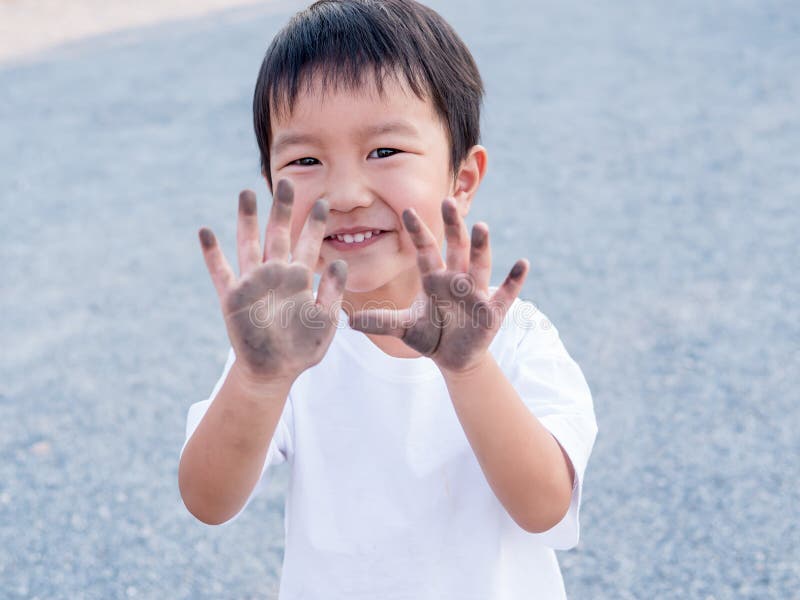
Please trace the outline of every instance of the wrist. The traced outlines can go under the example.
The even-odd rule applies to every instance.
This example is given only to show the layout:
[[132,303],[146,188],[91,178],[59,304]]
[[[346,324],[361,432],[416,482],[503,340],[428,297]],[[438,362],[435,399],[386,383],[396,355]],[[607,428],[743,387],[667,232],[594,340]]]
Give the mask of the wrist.
[[453,367],[448,368],[438,364],[441,373],[447,382],[467,382],[480,374],[494,359],[487,347],[487,349],[463,365],[455,368]]
[[240,389],[249,395],[261,398],[279,398],[281,401],[285,399],[296,377],[288,374],[266,376],[261,374],[255,374],[248,370],[239,360],[235,360],[231,367],[229,375]]

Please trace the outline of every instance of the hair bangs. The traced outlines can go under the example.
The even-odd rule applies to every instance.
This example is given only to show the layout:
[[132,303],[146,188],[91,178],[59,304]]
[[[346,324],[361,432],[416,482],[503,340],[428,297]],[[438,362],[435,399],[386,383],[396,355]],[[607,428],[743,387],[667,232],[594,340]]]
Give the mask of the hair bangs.
[[450,27],[436,12],[412,0],[321,0],[295,15],[273,40],[262,63],[253,98],[254,125],[261,156],[262,172],[272,184],[269,163],[271,137],[271,117],[282,118],[291,114],[299,94],[317,91],[323,94],[331,90],[363,90],[372,87],[381,95],[388,76],[409,87],[420,99],[430,98],[437,113],[442,118],[451,143],[451,167],[458,165],[472,145],[478,142],[480,106],[483,90],[477,68],[467,48]]

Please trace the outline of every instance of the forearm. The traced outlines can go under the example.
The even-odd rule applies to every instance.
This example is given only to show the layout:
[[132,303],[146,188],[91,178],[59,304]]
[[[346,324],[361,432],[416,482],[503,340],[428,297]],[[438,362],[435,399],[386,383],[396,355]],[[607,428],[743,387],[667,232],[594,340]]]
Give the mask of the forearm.
[[235,362],[218,393],[184,449],[179,466],[179,487],[182,498],[188,510],[201,521],[210,524],[219,524],[229,519],[239,511],[252,491],[260,475],[269,445],[281,414],[292,382],[277,380],[271,385],[256,385],[243,378]]
[[485,358],[467,373],[453,374],[443,373],[456,413],[487,480],[498,499],[518,525],[527,531],[536,532],[546,531],[559,522],[568,510],[574,476],[571,463],[554,437],[529,410],[489,352]]

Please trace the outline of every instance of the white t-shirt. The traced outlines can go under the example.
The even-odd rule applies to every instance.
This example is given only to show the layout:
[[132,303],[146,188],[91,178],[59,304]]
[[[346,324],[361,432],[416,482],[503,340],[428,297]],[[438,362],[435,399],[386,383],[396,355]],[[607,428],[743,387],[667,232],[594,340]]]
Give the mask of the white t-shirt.
[[[526,533],[510,517],[489,486],[459,422],[438,367],[428,358],[404,359],[386,355],[361,332],[350,329],[343,310],[332,343],[322,361],[299,376],[292,387],[268,451],[262,475],[241,512],[266,484],[268,466],[289,460],[290,476],[285,508],[285,548],[279,598],[283,600],[311,599],[384,600],[505,600],[566,598],[564,585],[554,550],[574,548],[579,538],[579,515],[583,478],[597,432],[591,394],[581,370],[566,351],[554,326],[532,303],[516,299],[489,349],[527,406],[560,443],[573,463],[575,478],[571,504],[563,520],[545,533]],[[190,406],[185,441],[191,436],[222,384],[235,356],[231,349],[226,366],[209,399]]]

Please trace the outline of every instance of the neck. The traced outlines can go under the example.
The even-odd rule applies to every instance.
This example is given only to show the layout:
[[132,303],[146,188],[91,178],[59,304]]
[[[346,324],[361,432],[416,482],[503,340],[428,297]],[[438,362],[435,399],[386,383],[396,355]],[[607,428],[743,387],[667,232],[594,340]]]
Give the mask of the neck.
[[375,308],[383,308],[393,310],[401,310],[409,307],[421,291],[421,283],[419,279],[419,273],[415,265],[415,267],[377,288],[364,291],[345,290],[343,296],[343,309],[347,312],[348,316],[353,312],[364,309]]
[[[421,283],[419,279],[419,273],[416,266],[411,270],[376,289],[363,292],[345,290],[343,297],[343,309],[349,317],[355,312],[364,309],[377,309],[402,310],[410,306],[421,291]],[[422,355],[409,347],[399,338],[387,335],[364,334],[377,346],[388,355],[400,358],[415,358]]]

